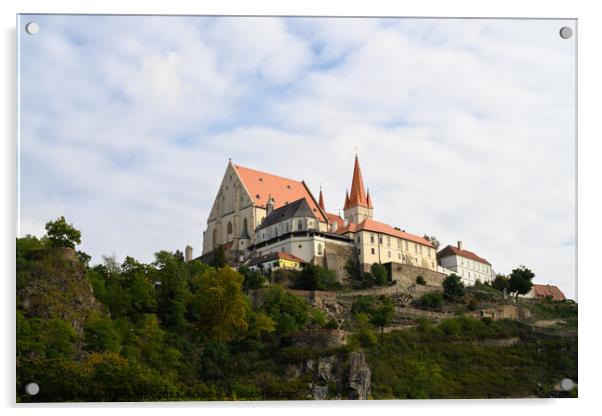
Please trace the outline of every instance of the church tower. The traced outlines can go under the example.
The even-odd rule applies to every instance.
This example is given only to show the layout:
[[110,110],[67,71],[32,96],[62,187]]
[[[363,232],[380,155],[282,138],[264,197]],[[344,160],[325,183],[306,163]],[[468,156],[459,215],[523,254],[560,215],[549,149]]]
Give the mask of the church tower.
[[356,154],[351,189],[346,195],[344,209],[344,215],[346,223],[353,223],[358,224],[367,218],[373,218],[373,207],[369,191],[367,193],[365,190],[358,158]]

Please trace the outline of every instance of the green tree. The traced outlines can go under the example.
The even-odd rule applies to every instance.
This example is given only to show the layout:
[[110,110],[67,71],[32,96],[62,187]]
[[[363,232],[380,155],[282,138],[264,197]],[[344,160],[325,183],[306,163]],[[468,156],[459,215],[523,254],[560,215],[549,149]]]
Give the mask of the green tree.
[[72,224],[68,224],[63,215],[56,220],[46,223],[45,228],[47,233],[46,238],[52,247],[62,247],[75,248],[75,245],[81,243],[81,232],[74,228]]
[[298,330],[304,326],[308,321],[310,317],[310,306],[306,299],[285,291],[281,286],[275,285],[266,289],[264,293],[264,300],[261,309],[267,313],[272,318],[276,325],[276,331],[281,334]]
[[186,318],[187,306],[190,296],[190,277],[188,271],[187,264],[183,262],[179,262],[172,253],[165,251],[161,251],[155,254],[155,261],[156,271],[154,276],[158,285],[157,294],[157,313],[160,320],[169,330],[182,331],[186,328],[187,324]]
[[336,274],[332,271],[313,264],[307,264],[305,268],[299,273],[294,283],[294,288],[304,290],[332,290],[339,287],[336,277]]
[[361,312],[356,315],[356,326],[352,336],[352,341],[359,343],[360,346],[365,347],[372,347],[378,343],[378,338],[372,327],[370,323],[370,317],[365,313]]
[[374,277],[375,284],[381,286],[386,284],[388,280],[388,273],[386,267],[379,263],[373,263],[370,268],[371,273]]
[[465,288],[459,276],[453,273],[445,278],[442,284],[444,291],[444,297],[451,301],[457,300],[463,297],[465,293]]
[[505,290],[504,289],[508,290],[508,278],[502,274],[497,274],[492,284],[493,287],[498,290],[503,292]]
[[119,335],[114,328],[111,319],[103,318],[96,316],[88,318],[84,328],[85,340],[85,350],[92,352],[102,352],[104,351],[119,352],[121,341]]
[[214,249],[213,256],[213,257],[210,263],[211,266],[217,268],[221,268],[226,266],[227,264],[224,247],[220,245],[219,245]]
[[382,334],[384,331],[384,327],[391,324],[394,314],[395,310],[393,304],[389,298],[385,298],[381,300],[381,305],[374,310],[371,314],[371,323],[378,328],[380,328]]
[[249,301],[243,294],[241,288],[244,277],[230,267],[216,269],[212,268],[207,270],[199,276],[198,282],[199,290],[193,295],[191,306],[196,317],[196,326],[206,339],[221,342],[229,341],[248,329],[247,314],[250,307]]
[[350,256],[345,264],[345,269],[348,275],[351,280],[361,280],[361,269],[359,261],[357,254],[353,253],[355,254]]
[[509,277],[508,282],[508,289],[510,293],[515,293],[516,299],[520,295],[527,294],[531,289],[533,285],[532,280],[536,275],[529,269],[524,266],[520,266],[513,270]]
[[244,277],[243,286],[246,291],[253,289],[257,289],[262,287],[267,284],[267,280],[264,275],[257,271],[252,270],[246,266],[241,266],[238,271]]

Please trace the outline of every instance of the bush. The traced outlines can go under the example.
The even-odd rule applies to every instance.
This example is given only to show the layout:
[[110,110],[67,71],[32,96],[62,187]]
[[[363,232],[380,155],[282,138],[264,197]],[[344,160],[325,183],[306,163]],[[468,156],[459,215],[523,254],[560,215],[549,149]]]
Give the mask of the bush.
[[455,274],[449,274],[444,280],[442,284],[444,291],[444,297],[451,301],[457,300],[463,297],[465,293],[465,288],[459,276]]
[[426,282],[422,275],[420,275],[416,277],[416,283],[423,286],[426,285]]
[[437,292],[430,292],[423,295],[418,299],[414,302],[416,306],[428,309],[433,309],[438,310],[442,308],[443,302],[443,297],[441,293]]
[[312,264],[307,264],[305,268],[300,272],[295,281],[293,286],[295,289],[306,290],[333,290],[339,288],[340,286],[336,278],[336,274],[332,271]]
[[388,280],[388,273],[386,267],[379,263],[375,263],[371,265],[371,273],[374,277],[374,283],[377,285],[381,286],[386,284]]

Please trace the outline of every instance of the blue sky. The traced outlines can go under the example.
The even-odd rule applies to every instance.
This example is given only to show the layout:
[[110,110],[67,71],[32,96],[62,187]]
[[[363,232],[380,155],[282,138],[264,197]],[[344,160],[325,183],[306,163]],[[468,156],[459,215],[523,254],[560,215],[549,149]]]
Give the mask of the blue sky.
[[[103,255],[130,256],[149,262],[158,249],[181,250],[188,243],[200,254],[206,219],[229,157],[236,163],[307,182],[316,195],[322,184],[328,211],[338,212],[350,183],[355,147],[359,154],[366,185],[371,191],[377,219],[414,233],[436,235],[444,245],[462,240],[465,247],[490,260],[496,271],[506,273],[522,263],[535,270],[537,282],[558,284],[571,298],[575,292],[575,39],[563,40],[558,35],[559,28],[575,22],[554,20],[505,20],[313,18],[239,18],[24,15],[20,21],[20,234],[43,235],[45,222],[62,215],[83,231],[82,247],[97,263]],[[35,36],[26,35],[21,28],[32,19],[41,27]]]

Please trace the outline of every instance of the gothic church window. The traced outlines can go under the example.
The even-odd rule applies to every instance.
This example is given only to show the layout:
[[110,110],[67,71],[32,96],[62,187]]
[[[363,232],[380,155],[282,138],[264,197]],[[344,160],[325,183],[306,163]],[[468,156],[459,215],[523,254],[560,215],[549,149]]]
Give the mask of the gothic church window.
[[232,234],[233,229],[232,224],[231,222],[228,222],[227,227],[227,233],[228,235]]

